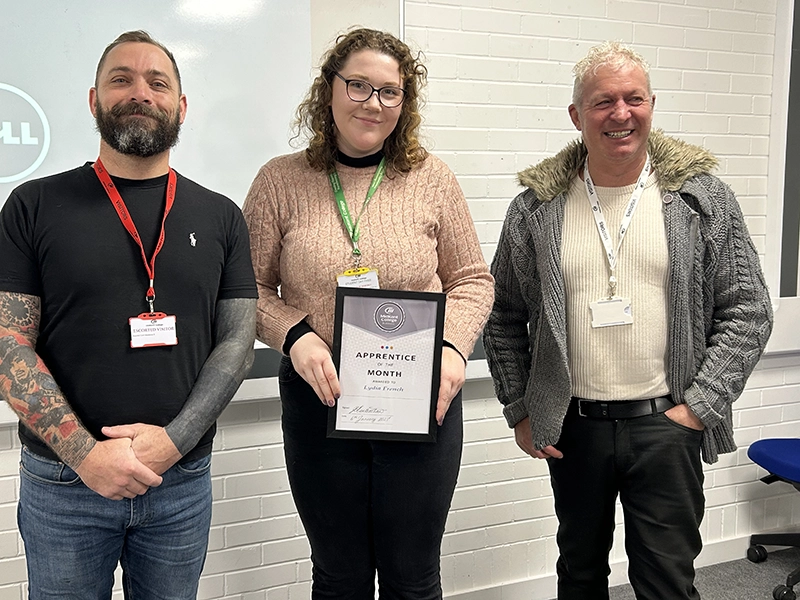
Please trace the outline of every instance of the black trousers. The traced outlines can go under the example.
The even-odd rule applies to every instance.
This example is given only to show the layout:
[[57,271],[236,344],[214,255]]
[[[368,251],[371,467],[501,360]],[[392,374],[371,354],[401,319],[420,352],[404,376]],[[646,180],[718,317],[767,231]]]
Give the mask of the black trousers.
[[548,459],[559,525],[557,539],[560,555],[557,562],[558,600],[608,600],[608,556],[612,545],[615,500],[619,493],[624,515],[626,550],[629,562],[629,578],[638,600],[696,600],[701,598],[694,586],[694,561],[702,546],[699,528],[704,513],[703,474],[700,458],[701,433],[673,422],[661,414],[623,420],[594,420],[579,416],[574,400],[568,412],[557,447],[565,456],[561,459]]
[[310,387],[294,370],[289,359],[283,358],[279,374],[285,456],[292,494],[311,545],[313,570],[312,599],[375,600],[375,573],[377,572],[381,600],[436,600],[442,598],[439,562],[442,537],[460,466],[463,435],[461,393],[456,396],[439,430],[436,443],[398,442],[334,439],[327,439],[327,410]]

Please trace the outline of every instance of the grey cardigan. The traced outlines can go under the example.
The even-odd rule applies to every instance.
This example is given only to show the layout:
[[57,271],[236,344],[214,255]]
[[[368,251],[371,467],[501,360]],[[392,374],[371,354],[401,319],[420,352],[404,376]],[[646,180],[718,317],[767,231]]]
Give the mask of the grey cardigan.
[[[668,382],[674,402],[687,404],[706,426],[702,442],[702,460],[713,464],[720,454],[735,450],[731,404],[742,392],[747,379],[761,355],[772,328],[771,304],[758,257],[732,189],[708,172],[718,164],[710,152],[652,130],[648,147],[662,193],[669,257],[669,299]],[[510,427],[529,415],[534,448],[557,444],[571,395],[566,336],[565,293],[560,257],[565,195],[586,159],[586,148],[577,140],[556,155],[520,173],[520,183],[528,188],[511,201],[492,265],[495,282],[495,303],[484,332],[484,346],[497,393]]]

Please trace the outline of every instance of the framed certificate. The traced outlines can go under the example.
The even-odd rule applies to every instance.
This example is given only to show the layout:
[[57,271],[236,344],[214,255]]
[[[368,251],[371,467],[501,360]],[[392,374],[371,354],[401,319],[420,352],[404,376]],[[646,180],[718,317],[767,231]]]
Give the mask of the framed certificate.
[[445,304],[445,294],[436,293],[338,287],[336,299],[333,353],[341,387],[341,396],[329,410],[328,437],[435,442],[437,430],[435,416],[440,374]]

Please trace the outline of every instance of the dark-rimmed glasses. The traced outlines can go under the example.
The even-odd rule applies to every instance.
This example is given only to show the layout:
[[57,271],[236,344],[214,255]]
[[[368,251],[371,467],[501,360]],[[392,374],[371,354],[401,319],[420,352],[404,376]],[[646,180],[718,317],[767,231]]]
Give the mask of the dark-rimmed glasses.
[[338,72],[333,73],[346,84],[346,93],[351,100],[357,102],[365,102],[371,98],[374,93],[377,93],[379,101],[385,108],[394,108],[402,104],[405,94],[405,90],[396,86],[385,86],[380,88],[376,88],[369,83],[365,81],[357,79],[346,79]]

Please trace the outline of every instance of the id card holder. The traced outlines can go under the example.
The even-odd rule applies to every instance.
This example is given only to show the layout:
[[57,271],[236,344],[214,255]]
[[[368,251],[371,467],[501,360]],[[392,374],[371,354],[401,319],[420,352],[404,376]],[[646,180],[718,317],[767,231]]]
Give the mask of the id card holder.
[[601,300],[589,303],[592,315],[592,327],[595,328],[633,324],[633,319],[631,306],[631,302],[630,298],[615,297]]
[[131,338],[130,344],[131,348],[139,348],[177,345],[176,316],[158,312],[153,313],[144,313],[129,319]]
[[340,287],[379,289],[378,274],[377,270],[365,267],[361,267],[347,270],[337,276],[337,285]]

